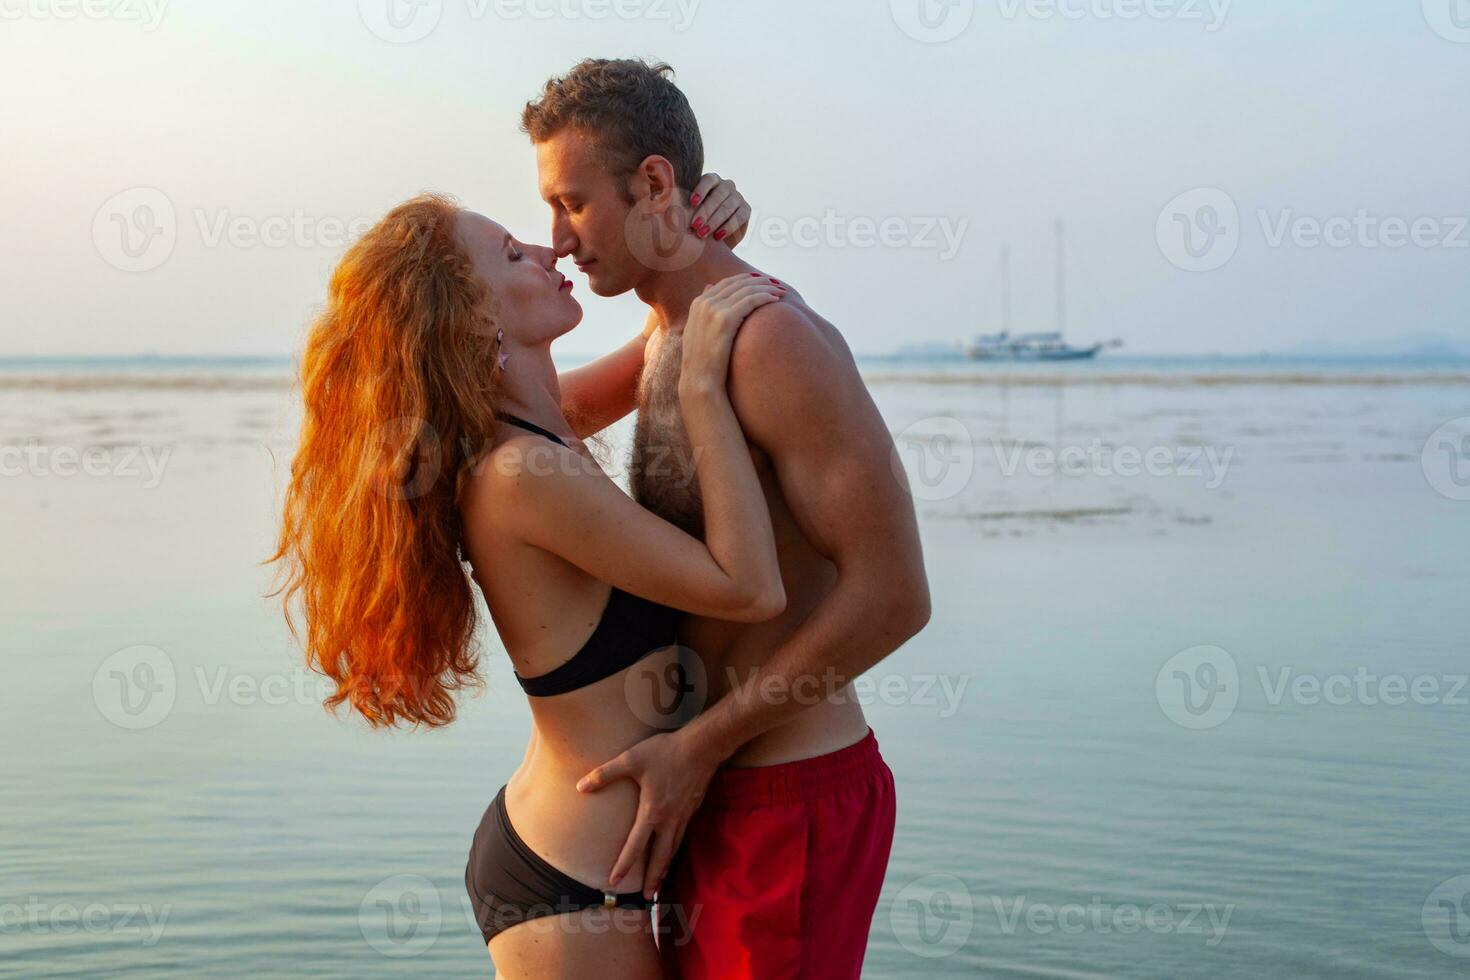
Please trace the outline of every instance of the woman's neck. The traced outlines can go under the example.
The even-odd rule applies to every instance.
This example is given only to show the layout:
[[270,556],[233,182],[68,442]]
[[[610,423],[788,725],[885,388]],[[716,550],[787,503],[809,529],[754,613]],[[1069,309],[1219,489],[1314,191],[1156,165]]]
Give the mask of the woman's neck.
[[575,438],[565,418],[562,408],[558,376],[547,345],[531,348],[513,346],[507,341],[503,349],[509,355],[501,377],[496,407],[498,412],[513,415],[570,439]]

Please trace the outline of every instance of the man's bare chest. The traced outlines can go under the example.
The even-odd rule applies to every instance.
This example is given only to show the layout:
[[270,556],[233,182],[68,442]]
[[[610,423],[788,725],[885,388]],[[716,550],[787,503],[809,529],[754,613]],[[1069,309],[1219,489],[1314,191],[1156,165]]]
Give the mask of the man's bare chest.
[[650,341],[638,394],[638,411],[629,470],[632,493],[640,503],[691,533],[701,534],[703,507],[694,466],[695,456],[683,421],[678,395],[682,350],[680,334],[661,329]]

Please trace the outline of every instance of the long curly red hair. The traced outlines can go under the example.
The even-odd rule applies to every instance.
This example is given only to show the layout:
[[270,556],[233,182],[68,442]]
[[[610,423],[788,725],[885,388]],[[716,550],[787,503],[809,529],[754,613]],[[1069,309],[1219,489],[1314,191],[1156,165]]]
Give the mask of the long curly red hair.
[[430,193],[398,205],[348,250],[331,277],[328,304],[310,328],[299,372],[305,414],[287,491],[277,551],[267,562],[282,562],[286,580],[277,590],[291,634],[301,640],[291,605],[299,597],[306,626],[304,649],[307,665],[335,681],[328,709],[347,703],[376,727],[408,723],[436,727],[454,720],[457,691],[479,685],[475,605],[471,581],[462,560],[458,502],[473,460],[492,441],[496,395],[495,352],[486,286],[473,275],[471,260],[454,235],[457,203]]

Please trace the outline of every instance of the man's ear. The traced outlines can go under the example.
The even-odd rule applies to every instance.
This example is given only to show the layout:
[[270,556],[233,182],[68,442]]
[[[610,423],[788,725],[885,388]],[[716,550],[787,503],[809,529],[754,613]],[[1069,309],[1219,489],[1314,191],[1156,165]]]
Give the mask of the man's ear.
[[649,213],[661,213],[676,205],[684,203],[684,196],[688,192],[677,187],[672,165],[667,158],[655,154],[647,157],[639,164],[629,182],[629,188],[636,201],[645,201]]

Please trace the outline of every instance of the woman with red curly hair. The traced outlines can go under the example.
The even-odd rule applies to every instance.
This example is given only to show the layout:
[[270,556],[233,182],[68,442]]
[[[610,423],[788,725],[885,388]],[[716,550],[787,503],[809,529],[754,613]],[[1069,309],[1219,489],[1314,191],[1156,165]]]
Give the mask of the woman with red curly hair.
[[332,276],[328,306],[311,327],[301,369],[305,414],[275,559],[287,562],[283,601],[294,633],[291,601],[300,599],[307,662],[337,684],[328,706],[348,704],[375,726],[448,724],[455,716],[457,691],[478,684],[474,579],[531,704],[533,730],[523,763],[487,810],[473,841],[465,878],[478,921],[501,976],[647,977],[659,972],[640,866],[612,887],[607,878],[634,822],[638,788],[628,782],[588,796],[575,788],[582,773],[660,730],[631,699],[623,677],[636,662],[659,678],[676,671],[679,611],[738,621],[764,621],[785,605],[770,518],[748,449],[725,392],[733,334],[752,309],[780,299],[784,289],[760,277],[736,277],[710,286],[693,305],[684,333],[680,399],[703,495],[706,540],[700,541],[637,504],[607,476],[581,440],[631,409],[632,395],[609,377],[637,377],[624,362],[558,377],[549,345],[575,327],[583,314],[550,249],[518,243],[503,227],[440,196],[425,195],[399,205],[351,247]]

